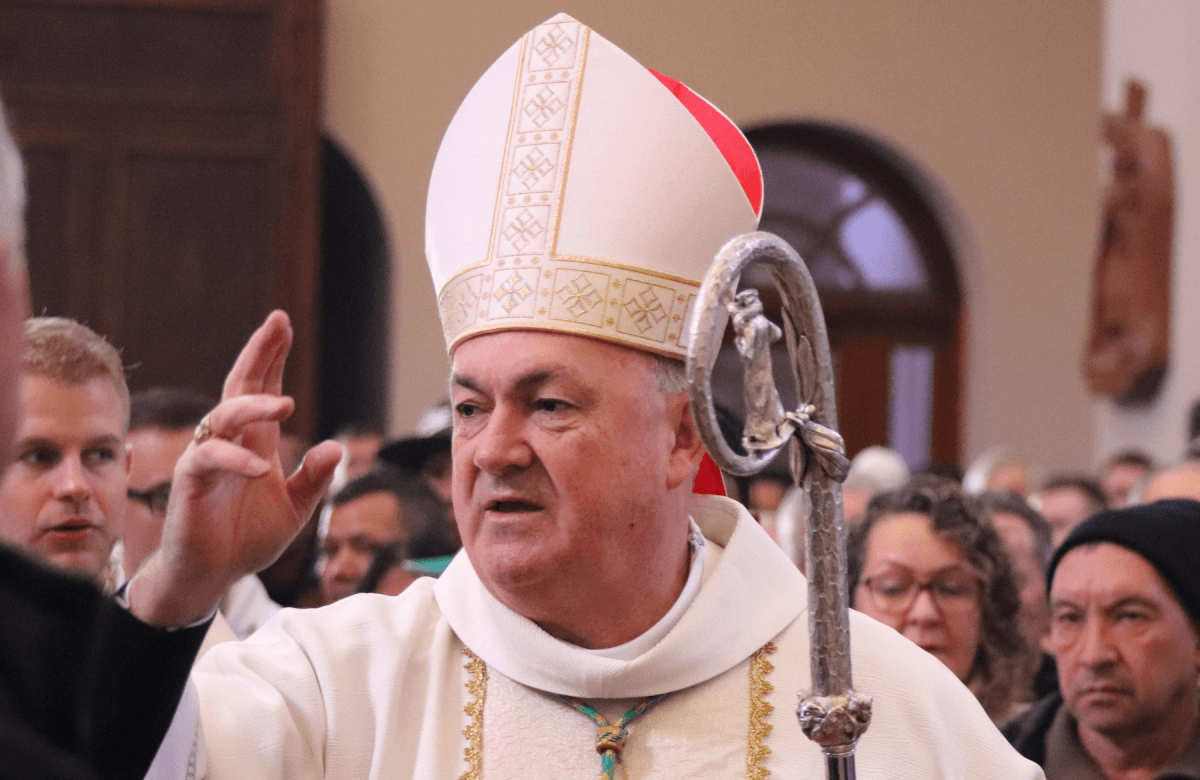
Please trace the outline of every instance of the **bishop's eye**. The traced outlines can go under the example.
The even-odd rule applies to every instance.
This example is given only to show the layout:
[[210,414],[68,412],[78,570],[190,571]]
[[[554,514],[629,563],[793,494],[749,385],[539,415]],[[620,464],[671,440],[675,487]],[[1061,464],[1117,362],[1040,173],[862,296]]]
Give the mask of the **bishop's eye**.
[[459,417],[468,418],[474,416],[479,410],[479,406],[472,402],[463,402],[455,405],[455,412]]
[[570,405],[565,401],[559,399],[545,398],[541,398],[534,401],[534,408],[539,411],[554,413],[565,411]]

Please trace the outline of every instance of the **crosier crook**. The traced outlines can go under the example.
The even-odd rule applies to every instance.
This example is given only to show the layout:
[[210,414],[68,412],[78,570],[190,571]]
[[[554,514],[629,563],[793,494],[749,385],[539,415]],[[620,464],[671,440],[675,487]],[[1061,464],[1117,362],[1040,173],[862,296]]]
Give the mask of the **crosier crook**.
[[[841,488],[848,466],[842,438],[836,431],[836,413],[831,360],[823,314],[811,276],[800,257],[785,241],[767,232],[751,232],[732,239],[718,253],[703,282],[690,321],[686,372],[692,412],[710,454],[722,469],[739,477],[759,472],[790,439],[789,460],[794,483],[803,486],[811,507],[805,537],[808,579],[811,691],[801,695],[797,714],[804,734],[823,748],[829,780],[855,780],[854,754],[857,741],[870,723],[872,698],[852,688],[846,576],[846,534],[843,517]],[[768,264],[782,299],[782,324],[801,407],[787,414],[779,429],[779,444],[769,449],[751,449],[746,456],[734,453],[720,433],[713,403],[711,375],[742,271],[754,263]],[[746,360],[756,373],[743,381],[760,386],[773,382],[769,360]],[[763,421],[747,419],[747,432]]]

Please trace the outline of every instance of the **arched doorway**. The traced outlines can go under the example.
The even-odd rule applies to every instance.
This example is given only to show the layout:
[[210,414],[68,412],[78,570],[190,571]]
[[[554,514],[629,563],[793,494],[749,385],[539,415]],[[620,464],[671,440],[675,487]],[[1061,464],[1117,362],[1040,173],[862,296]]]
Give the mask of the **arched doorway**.
[[[778,234],[795,247],[811,271],[824,309],[834,359],[839,425],[850,457],[871,444],[885,444],[898,450],[915,470],[936,462],[957,463],[960,456],[960,416],[961,293],[946,215],[939,211],[936,193],[913,163],[877,140],[853,129],[817,122],[789,122],[754,127],[745,133],[759,156],[765,180],[765,200],[760,229]],[[718,394],[718,400],[740,413],[740,374],[735,353],[728,347],[717,364],[733,391]],[[753,279],[753,268],[741,284],[758,288],[768,309],[779,306],[778,296],[765,274]],[[780,344],[775,366],[786,365],[786,349]],[[779,379],[781,391],[790,384]]]

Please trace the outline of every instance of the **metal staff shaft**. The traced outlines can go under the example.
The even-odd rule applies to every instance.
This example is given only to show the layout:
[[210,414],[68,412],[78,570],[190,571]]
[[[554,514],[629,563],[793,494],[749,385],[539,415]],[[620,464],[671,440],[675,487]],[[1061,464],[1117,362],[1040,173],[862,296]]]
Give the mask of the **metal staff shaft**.
[[[829,780],[855,780],[855,744],[870,722],[871,697],[853,691],[848,620],[846,540],[840,487],[848,466],[841,437],[837,432],[832,367],[823,314],[810,273],[789,244],[769,233],[754,232],[734,238],[723,247],[706,276],[689,325],[687,373],[692,411],[710,454],[723,470],[742,477],[760,471],[788,441],[792,479],[806,491],[811,509],[806,529],[812,690],[801,697],[797,712],[803,732],[824,749]],[[769,393],[758,392],[756,398],[775,396],[772,378],[760,375],[771,366],[749,344],[754,333],[756,295],[734,297],[742,272],[754,263],[768,264],[783,301],[783,330],[801,403],[798,410],[786,413],[766,447],[761,432],[774,419],[769,400],[747,411],[746,456],[733,452],[719,430],[712,398],[711,373],[731,311],[747,371],[746,383],[760,389],[770,381]]]

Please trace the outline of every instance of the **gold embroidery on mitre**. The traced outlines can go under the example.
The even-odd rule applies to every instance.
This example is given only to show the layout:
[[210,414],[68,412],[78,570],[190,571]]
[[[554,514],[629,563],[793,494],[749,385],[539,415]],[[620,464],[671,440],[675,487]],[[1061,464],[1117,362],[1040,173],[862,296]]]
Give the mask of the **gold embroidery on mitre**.
[[[664,273],[582,256],[554,256],[552,270],[533,267],[499,267],[505,260],[498,260],[490,273],[478,268],[465,269],[447,281],[439,295],[439,313],[449,351],[464,339],[491,330],[514,328],[555,331],[599,337],[673,357],[685,356],[687,319],[698,293],[699,282]],[[549,305],[536,302],[540,295],[549,298]],[[620,272],[622,278],[613,278],[614,269]],[[553,281],[548,286],[539,275]]]
[[[570,151],[590,30],[568,16],[535,28],[523,38],[514,88],[514,100],[508,131],[489,247],[489,262],[516,255],[549,256],[556,241],[566,163]],[[538,195],[540,204],[532,204],[533,195]]]
[[464,706],[464,712],[470,720],[463,731],[467,744],[464,750],[464,756],[468,769],[461,775],[459,780],[478,780],[482,775],[483,747],[483,718],[487,676],[485,663],[468,649],[463,647],[463,653],[469,660],[463,665],[470,675],[467,685],[467,690],[474,698]]
[[752,655],[750,667],[750,716],[747,761],[747,775],[750,780],[765,780],[771,772],[761,764],[772,751],[763,743],[773,726],[765,721],[775,708],[764,697],[773,690],[773,685],[765,678],[775,668],[765,657],[775,651],[777,646],[770,641]]

